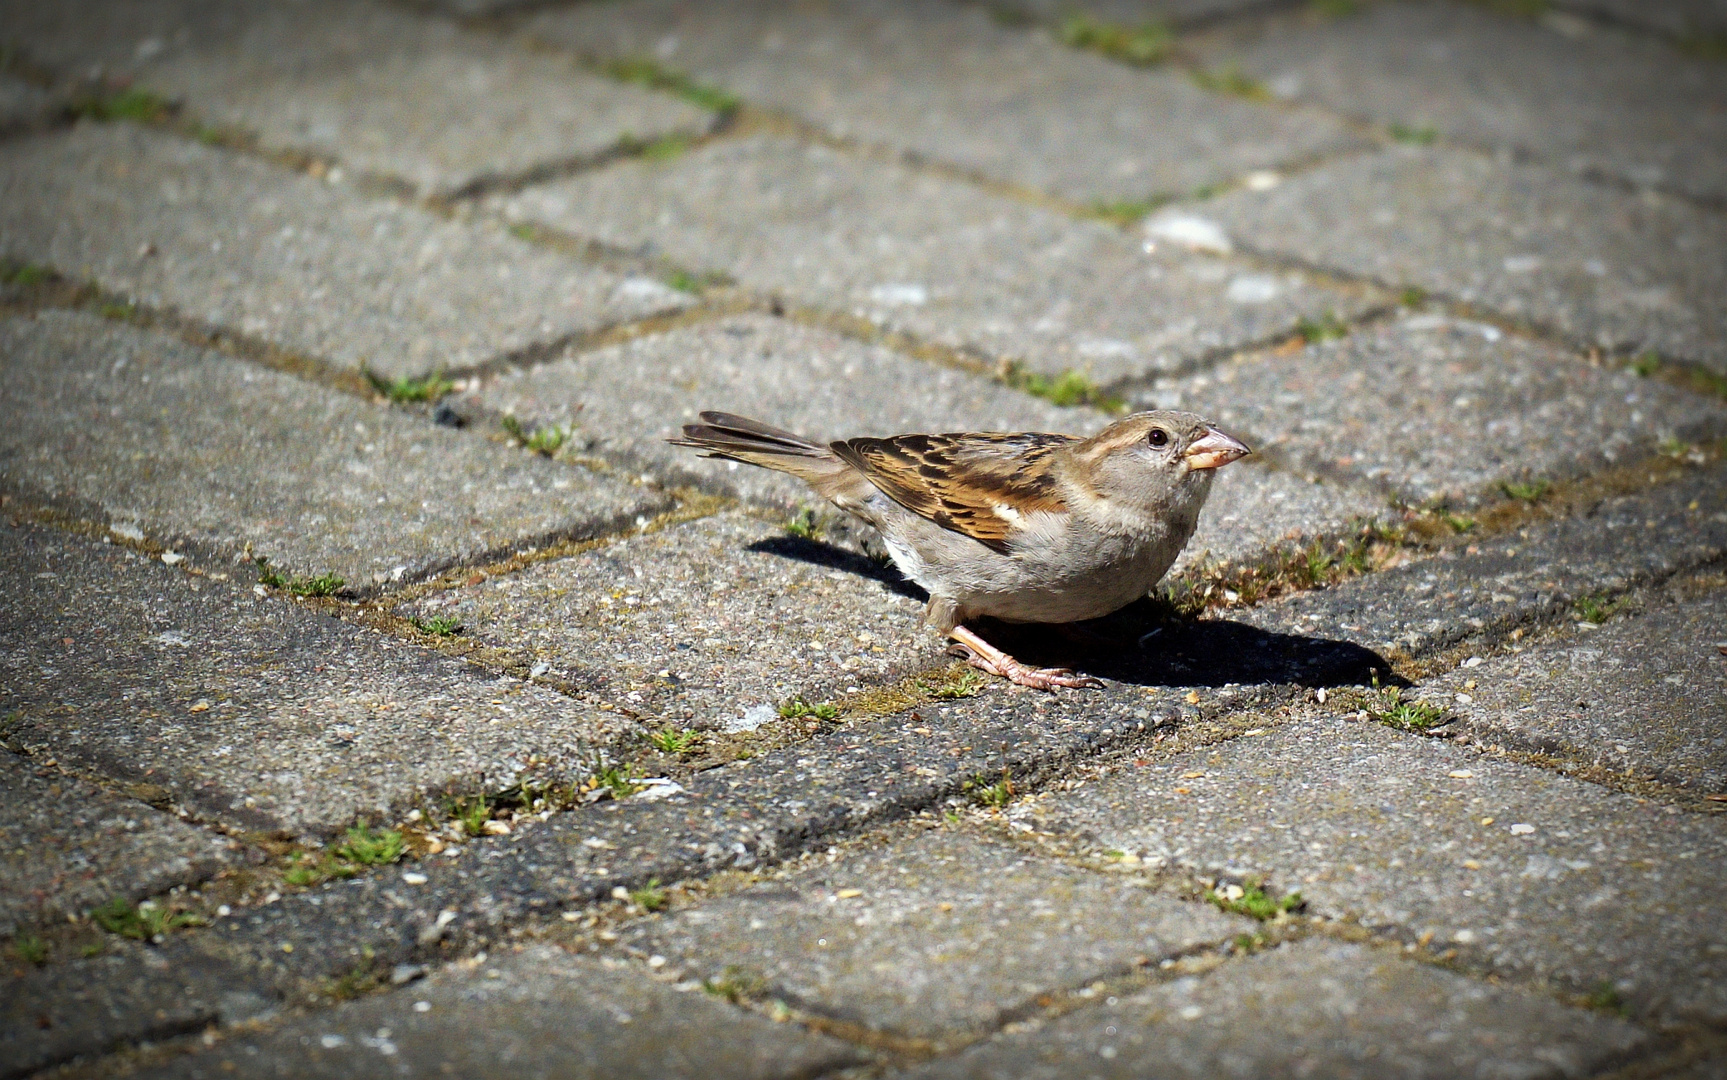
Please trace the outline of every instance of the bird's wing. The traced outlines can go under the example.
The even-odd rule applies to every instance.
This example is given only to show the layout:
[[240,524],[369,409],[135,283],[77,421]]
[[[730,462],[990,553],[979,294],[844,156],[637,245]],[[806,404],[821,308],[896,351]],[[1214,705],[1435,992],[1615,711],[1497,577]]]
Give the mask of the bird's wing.
[[1065,509],[1053,468],[1053,453],[1079,440],[1073,436],[1037,433],[908,434],[890,438],[859,438],[831,443],[830,448],[897,504],[943,527],[967,535],[997,551],[1008,553],[1012,533],[1033,512],[1059,512]]

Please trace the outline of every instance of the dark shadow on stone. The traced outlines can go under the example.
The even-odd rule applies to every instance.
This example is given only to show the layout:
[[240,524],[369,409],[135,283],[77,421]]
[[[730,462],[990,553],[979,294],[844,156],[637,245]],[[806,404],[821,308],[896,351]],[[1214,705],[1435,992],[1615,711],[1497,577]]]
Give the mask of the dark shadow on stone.
[[929,595],[921,587],[905,579],[892,564],[881,564],[853,551],[825,542],[786,535],[758,540],[746,546],[746,550],[768,554],[847,572],[879,582],[901,595],[926,603]]

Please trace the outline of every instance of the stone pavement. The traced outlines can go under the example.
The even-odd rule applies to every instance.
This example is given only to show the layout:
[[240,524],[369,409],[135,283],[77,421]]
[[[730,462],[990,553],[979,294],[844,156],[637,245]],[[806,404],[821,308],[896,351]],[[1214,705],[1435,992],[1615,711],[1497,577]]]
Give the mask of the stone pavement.
[[[1727,10],[1717,0],[1456,2],[614,0],[94,0],[74,5],[0,0],[0,688],[0,1076],[1408,1077],[1727,1077],[1727,91]],[[1160,595],[1075,632],[998,628],[1018,652],[1095,673],[1104,689],[1037,694],[983,679],[946,656],[874,538],[779,475],[703,461],[662,441],[704,408],[744,412],[816,436],[964,429],[1094,431],[1126,407],[1198,409],[1260,451],[1220,476],[1195,538]]]

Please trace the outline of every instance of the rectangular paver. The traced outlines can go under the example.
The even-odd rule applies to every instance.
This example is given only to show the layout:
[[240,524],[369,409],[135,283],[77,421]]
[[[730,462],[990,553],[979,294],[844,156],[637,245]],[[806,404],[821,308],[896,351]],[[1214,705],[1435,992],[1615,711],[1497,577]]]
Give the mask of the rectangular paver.
[[315,836],[335,832],[362,814],[376,821],[451,787],[506,786],[536,758],[571,776],[584,775],[594,751],[619,739],[621,720],[519,679],[492,677],[463,663],[306,610],[284,599],[255,595],[250,584],[195,577],[125,549],[31,526],[0,526],[0,564],[10,585],[0,595],[0,631],[7,674],[0,699],[14,741],[71,767],[158,786],[196,816],[233,826]]
[[1727,906],[1710,883],[1727,873],[1727,818],[1685,813],[1558,775],[1468,752],[1447,742],[1404,735],[1367,721],[1322,720],[1300,723],[1105,778],[1076,794],[1040,800],[1028,820],[1096,847],[1136,853],[1142,860],[1200,871],[1266,875],[1274,892],[1299,891],[1312,914],[1350,920],[1403,941],[1430,942],[1434,951],[1455,949],[1465,963],[1494,973],[1585,994],[1609,983],[1636,1014],[1717,1022],[1727,1014],[1727,946],[1718,937]]
[[1717,592],[1699,600],[1662,607],[1611,622],[1598,631],[1579,630],[1515,655],[1493,657],[1479,666],[1461,669],[1422,688],[1455,717],[1456,726],[1480,738],[1550,752],[1718,795],[1727,795],[1727,642],[1727,593]]
[[1202,91],[1181,71],[1136,68],[1065,46],[1039,26],[1006,26],[986,8],[927,0],[814,5],[781,0],[714,5],[664,0],[638,0],[605,8],[568,7],[545,13],[527,27],[532,34],[601,57],[650,57],[755,103],[791,113],[830,132],[1079,201],[1134,201],[1188,193],[1260,170],[1317,157],[1363,142],[1336,118],[1317,109],[1276,109]]
[[950,828],[940,828],[760,884],[735,895],[641,922],[620,935],[624,944],[644,955],[661,955],[693,977],[722,979],[729,968],[765,982],[762,992],[862,1026],[941,1044],[999,1024],[1007,1014],[1042,995],[1073,989],[1230,938],[1251,928],[1251,922],[1090,871],[1068,866]]
[[126,536],[149,538],[207,562],[261,557],[290,578],[336,573],[354,591],[422,577],[443,567],[561,538],[600,535],[667,508],[669,498],[464,432],[186,344],[171,337],[87,314],[49,311],[0,321],[0,408],[16,418],[0,432],[0,480],[12,488],[59,502]]
[[1295,272],[1268,273],[1242,261],[1161,243],[1149,254],[1143,241],[1103,223],[1073,218],[925,171],[772,135],[714,142],[670,161],[636,161],[525,191],[502,204],[506,214],[626,248],[652,250],[692,268],[729,273],[742,284],[912,333],[927,341],[1023,361],[1039,371],[1081,369],[1101,383],[1182,366],[1236,346],[1288,334],[1300,317],[1361,311],[1370,300],[1313,283]]
[[[1052,431],[1089,436],[1110,420],[1092,409],[1055,407],[984,378],[782,320],[753,315],[722,319],[591,351],[572,351],[562,360],[489,378],[457,404],[515,415],[527,425],[568,425],[583,451],[652,470],[654,475],[788,508],[819,502],[803,483],[781,474],[731,463],[711,462],[665,442],[706,408],[737,412],[819,439],[941,431]],[[1195,536],[1177,569],[1199,561],[1250,558],[1295,536],[1326,534],[1354,518],[1374,515],[1382,501],[1369,493],[1312,482],[1259,466],[1253,459],[1220,473]]]
[[1183,977],[990,1041],[956,1058],[901,1074],[922,1077],[1052,1080],[1076,1076],[1103,1078],[1201,1078],[1254,1075],[1353,1078],[1584,1077],[1617,1063],[1651,1040],[1649,1034],[1617,1018],[1566,1007],[1540,996],[1478,982],[1357,945],[1312,939],[1239,961],[1202,977]]
[[[1213,66],[1236,66],[1287,100],[1307,102],[1390,126],[1414,140],[1443,135],[1478,147],[1528,152],[1561,169],[1603,173],[1622,181],[1665,187],[1718,202],[1727,197],[1727,116],[1718,104],[1727,97],[1727,70],[1717,61],[1683,56],[1658,37],[1596,31],[1572,21],[1560,23],[1568,31],[1472,5],[1394,2],[1364,6],[1348,19],[1286,19],[1266,26],[1234,25],[1198,51]],[[1625,4],[1651,11],[1675,11],[1681,4]],[[1604,5],[1614,0],[1580,0]]]
[[1474,152],[1440,147],[1399,147],[1327,165],[1261,192],[1236,192],[1198,208],[1243,245],[1399,286],[1413,286],[1552,329],[1585,343],[1616,351],[1649,350],[1727,373],[1727,221],[1717,214],[1653,194],[1641,196],[1580,180],[1543,166],[1506,164]]
[[14,40],[28,52],[46,54],[68,73],[105,60],[139,86],[182,104],[199,121],[256,134],[263,148],[307,151],[359,169],[404,180],[426,194],[451,194],[498,177],[510,178],[591,158],[627,137],[640,140],[705,131],[711,114],[676,98],[582,72],[571,58],[533,50],[438,19],[376,4],[312,3],[285,5],[259,0],[230,4],[219,15],[197,4],[116,1],[77,6],[20,5]]
[[1592,509],[1561,521],[1533,524],[1524,529],[1324,589],[1300,593],[1237,615],[1244,621],[1272,632],[1350,641],[1392,657],[1418,657],[1477,636],[1491,644],[1527,623],[1573,614],[1573,604],[1582,597],[1612,595],[1712,563],[1727,554],[1727,473],[1719,465],[1701,468],[1653,491],[1608,498]]
[[612,966],[546,946],[533,946],[519,953],[480,954],[400,990],[273,1026],[232,1035],[211,1049],[184,1057],[143,1075],[158,1077],[397,1077],[403,1075],[488,1075],[502,1069],[515,1076],[653,1078],[696,1075],[743,1080],[808,1077],[861,1061],[860,1053],[840,1041],[764,1019],[696,992],[681,993],[632,964]]
[[69,132],[12,142],[0,166],[0,253],[15,260],[47,264],[74,279],[89,279],[115,293],[330,363],[397,376],[470,366],[570,335],[682,305],[682,295],[646,279],[628,279],[560,257],[486,227],[457,225],[391,201],[362,198],[351,189],[219,149],[127,124],[85,124]]
[[0,751],[0,928],[0,939],[31,931],[33,927],[81,913],[118,895],[133,902],[205,878],[236,861],[235,844],[223,835],[195,828],[133,799],[117,795],[13,753]]
[[1699,442],[1727,435],[1727,404],[1622,370],[1596,367],[1561,349],[1502,333],[1492,326],[1423,314],[1361,328],[1344,339],[1309,346],[1293,356],[1262,353],[1231,361],[1198,375],[1159,381],[1137,396],[1146,404],[1196,411],[1221,421],[1227,429],[1296,471],[1360,479],[1409,504],[1442,498],[1456,504],[1502,499],[1502,483],[1575,478],[1651,455],[1666,441]]

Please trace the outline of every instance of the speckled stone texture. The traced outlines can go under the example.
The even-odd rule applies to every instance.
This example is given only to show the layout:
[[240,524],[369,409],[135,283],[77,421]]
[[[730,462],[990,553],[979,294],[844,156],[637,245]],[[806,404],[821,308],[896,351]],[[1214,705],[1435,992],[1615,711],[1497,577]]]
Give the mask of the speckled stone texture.
[[1310,346],[1293,355],[1258,353],[1183,379],[1161,380],[1140,395],[1139,404],[1189,409],[1215,418],[1258,450],[1298,472],[1357,480],[1410,504],[1443,498],[1456,505],[1503,498],[1502,482],[1575,478],[1648,456],[1667,440],[1702,441],[1727,435],[1727,405],[1621,369],[1603,369],[1546,344],[1511,336],[1484,324],[1420,314],[1361,329],[1346,338]]
[[1727,795],[1727,604],[1727,592],[1716,591],[1699,600],[1664,606],[1611,621],[1596,632],[1581,628],[1516,655],[1497,656],[1476,667],[1459,670],[1422,688],[1457,717],[1449,731],[1464,730],[1483,740],[1553,754],[1718,795]]
[[15,491],[46,498],[125,536],[147,537],[207,565],[263,558],[288,577],[336,573],[353,592],[420,578],[441,568],[560,539],[601,535],[668,508],[668,497],[410,415],[182,343],[179,339],[86,314],[48,311],[0,321],[0,407],[15,419],[0,429],[0,481]]
[[1647,1033],[1617,1018],[1561,1005],[1547,998],[1483,984],[1370,948],[1321,940],[1304,941],[1231,963],[1208,975],[1181,977],[1078,1013],[1002,1036],[953,1059],[896,1075],[984,1080],[1061,1080],[1076,1076],[1100,1078],[1208,1078],[1249,1075],[1332,1077],[1362,1079],[1591,1075],[1651,1041]]
[[81,124],[69,132],[16,141],[0,161],[0,255],[47,265],[74,279],[92,279],[106,290],[345,368],[367,368],[391,377],[467,367],[614,323],[681,306],[687,298],[656,282],[617,275],[547,253],[490,227],[458,225],[390,201],[361,197],[346,187],[296,174],[259,160],[126,124]]
[[1511,165],[1459,149],[1398,147],[1335,162],[1264,191],[1234,193],[1200,207],[1244,246],[1359,275],[1393,286],[1414,286],[1556,331],[1576,340],[1620,353],[1651,348],[1663,355],[1727,371],[1727,261],[1711,256],[1727,246],[1727,224],[1719,215],[1658,194],[1640,195],[1586,182],[1537,165]]
[[852,315],[943,345],[980,350],[992,359],[1017,358],[1045,373],[1078,368],[1100,383],[1183,366],[1235,347],[1288,335],[1299,318],[1335,310],[1346,316],[1370,306],[1366,294],[1323,287],[1294,272],[1270,272],[1246,262],[1160,243],[1149,255],[1142,240],[1106,224],[1065,216],[1024,201],[1000,197],[934,173],[771,135],[714,142],[668,162],[633,162],[528,190],[501,203],[504,213],[625,248],[662,254],[687,266],[729,273],[744,285]]
[[40,87],[10,74],[0,73],[0,133],[10,134],[44,123],[48,118],[54,102],[52,97]]
[[984,7],[929,0],[876,0],[828,5],[762,0],[718,6],[685,0],[636,0],[603,8],[577,5],[551,10],[529,23],[530,34],[600,56],[650,56],[751,101],[797,115],[840,137],[883,146],[1087,204],[1184,195],[1259,170],[1307,160],[1365,142],[1334,117],[1307,109],[1272,110],[1204,91],[1178,70],[1135,68],[1065,46],[1040,27],[1011,26]]
[[1570,613],[1576,600],[1660,582],[1727,556],[1727,473],[1719,465],[1700,469],[1649,493],[1614,497],[1571,519],[1531,525],[1519,531],[1319,590],[1300,593],[1239,615],[1243,621],[1267,630],[1301,636],[1317,634],[1350,641],[1389,656],[1421,656],[1468,639],[1497,642],[1522,625]]
[[283,598],[255,595],[248,584],[189,575],[122,548],[30,526],[0,526],[0,564],[10,585],[0,593],[0,633],[8,677],[0,693],[0,712],[10,717],[10,739],[70,767],[165,789],[167,800],[222,825],[314,836],[331,834],[363,815],[376,821],[448,789],[505,786],[535,759],[552,772],[585,774],[593,753],[621,738],[621,719],[517,679],[492,677],[465,664],[304,609]]
[[31,759],[0,750],[0,938],[11,937],[51,921],[60,921],[120,896],[135,902],[177,885],[196,882],[235,862],[235,845],[224,836],[194,828],[139,801],[112,793]]
[[1727,1014],[1727,947],[1717,936],[1727,905],[1712,884],[1727,872],[1727,817],[1681,813],[1677,809],[1362,721],[1324,720],[1300,723],[1100,780],[1076,794],[1040,801],[1027,820],[1100,849],[1128,851],[1151,863],[1265,876],[1274,892],[1299,891],[1313,914],[1348,919],[1402,942],[1429,942],[1434,952],[1453,949],[1463,966],[1528,983],[1585,994],[1609,982],[1637,1016],[1717,1022]]
[[1559,0],[1553,6],[1564,11],[1593,17],[1607,22],[1651,29],[1675,36],[1682,49],[1688,46],[1706,46],[1709,40],[1727,32],[1727,5],[1718,0],[1673,0],[1658,4],[1643,3],[1638,0]]
[[530,654],[546,674],[610,698],[644,718],[709,729],[746,729],[779,720],[777,705],[799,695],[811,704],[945,663],[938,636],[921,625],[924,594],[893,571],[843,549],[789,535],[778,525],[730,513],[610,545],[571,558],[541,563],[514,574],[431,594],[401,606],[402,614],[458,619],[468,637]]
[[[1685,56],[1665,41],[1642,34],[1616,33],[1563,17],[1545,22],[1500,14],[1476,5],[1393,2],[1363,6],[1351,17],[1336,19],[1292,16],[1260,23],[1239,21],[1194,44],[1211,66],[1237,66],[1283,99],[1310,103],[1390,126],[1412,138],[1446,137],[1469,145],[1529,153],[1565,170],[1662,187],[1717,202],[1727,197],[1727,112],[1698,104],[1727,99],[1727,69],[1717,61]],[[1680,6],[1654,2],[1635,6],[1652,11]]]
[[952,1042],[959,1032],[992,1029],[1031,1001],[1168,959],[1253,929],[1250,920],[1016,850],[1013,846],[945,826],[760,884],[731,896],[640,922],[622,935],[621,944],[645,957],[659,954],[689,977],[720,979],[729,967],[766,982],[765,993],[842,1020],[906,1037]]
[[[627,138],[644,139],[705,131],[710,114],[672,96],[614,82],[583,71],[567,57],[515,48],[490,35],[462,30],[452,22],[420,17],[379,4],[300,3],[289,6],[252,0],[229,5],[219,16],[184,3],[163,4],[117,1],[22,13],[18,37],[27,50],[39,39],[67,70],[114,55],[137,84],[182,104],[202,121],[256,134],[264,148],[304,151],[405,181],[424,194],[448,194],[590,158]],[[220,31],[186,25],[213,18]],[[154,33],[138,34],[140,23],[151,23]]]
[[488,1075],[504,1067],[514,1076],[656,1078],[693,1075],[744,1080],[808,1077],[861,1061],[861,1054],[844,1043],[746,1013],[697,992],[679,992],[636,966],[578,958],[556,947],[535,945],[523,952],[474,957],[403,989],[345,1005],[328,1012],[250,1031],[142,1074],[153,1077],[397,1077],[403,1075]]

